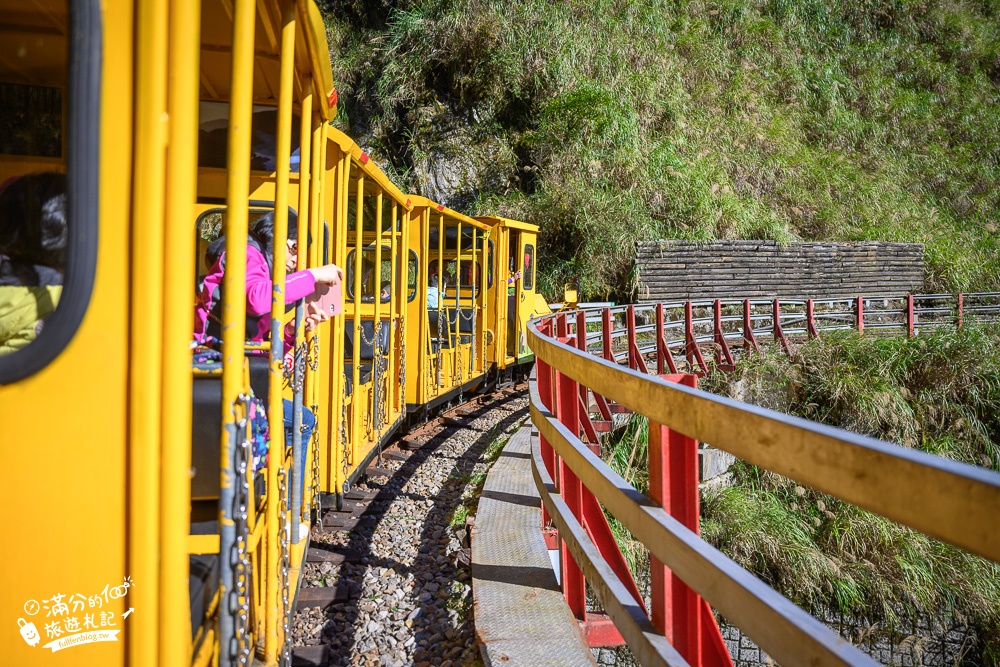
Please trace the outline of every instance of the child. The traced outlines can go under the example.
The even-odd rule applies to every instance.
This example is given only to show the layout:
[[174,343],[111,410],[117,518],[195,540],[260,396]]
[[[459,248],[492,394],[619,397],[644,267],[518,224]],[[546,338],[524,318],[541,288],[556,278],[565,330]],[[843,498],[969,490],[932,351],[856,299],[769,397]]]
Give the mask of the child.
[[6,183],[0,194],[0,355],[11,353],[27,346],[40,334],[46,317],[54,311],[61,296],[68,235],[66,215],[66,182],[64,174],[45,173],[25,176]]

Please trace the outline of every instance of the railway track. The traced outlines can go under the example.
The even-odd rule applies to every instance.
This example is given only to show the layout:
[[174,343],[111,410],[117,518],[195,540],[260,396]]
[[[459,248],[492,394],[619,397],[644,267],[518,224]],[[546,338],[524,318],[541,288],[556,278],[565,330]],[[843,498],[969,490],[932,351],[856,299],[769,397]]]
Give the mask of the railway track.
[[448,667],[473,663],[478,659],[472,616],[469,534],[473,515],[485,474],[507,439],[528,417],[526,383],[485,395],[444,413],[397,441],[372,463],[361,483],[347,495],[341,510],[328,510],[311,532],[311,545],[292,625],[294,665],[407,665]]

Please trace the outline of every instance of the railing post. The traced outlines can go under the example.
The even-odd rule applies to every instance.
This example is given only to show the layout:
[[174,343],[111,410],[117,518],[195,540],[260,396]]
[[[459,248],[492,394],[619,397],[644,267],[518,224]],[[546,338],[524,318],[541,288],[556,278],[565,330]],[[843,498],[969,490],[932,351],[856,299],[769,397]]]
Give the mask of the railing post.
[[721,300],[715,299],[713,306],[713,318],[715,346],[715,361],[718,366],[730,369],[735,368],[735,363],[728,345],[722,326],[722,313]]
[[957,311],[956,328],[961,329],[963,325],[964,296],[964,295],[960,292],[957,296]]
[[612,346],[612,334],[613,332],[611,311],[609,307],[602,309],[602,354],[604,359],[610,361],[614,361]]
[[[560,541],[560,569],[563,592],[571,611],[578,620],[586,620],[586,587],[583,572],[573,558],[564,541]],[[574,436],[580,437],[579,394],[578,383],[556,369],[555,376],[555,412],[557,419],[571,431]],[[583,496],[582,485],[579,479],[564,461],[559,459],[557,487],[573,515],[582,525],[583,517]],[[568,334],[567,316],[563,313],[556,316],[557,340],[564,343],[573,343]]]
[[[649,497],[696,535],[699,531],[698,448],[697,441],[674,431],[663,425],[649,421]],[[654,625],[663,633],[690,665],[701,665],[702,633],[702,600],[696,593],[654,557],[651,557],[651,614]],[[666,380],[679,383],[693,388],[697,387],[697,376],[690,374],[661,376]]]
[[685,353],[689,365],[689,369],[696,368],[704,374],[708,374],[708,368],[694,335],[693,326],[693,307],[691,301],[685,302]]
[[808,338],[820,338],[815,323],[814,304],[813,299],[808,299],[806,302],[807,326]]
[[626,312],[627,339],[628,345],[628,367],[634,370],[638,367],[636,349],[636,334],[635,313],[633,305],[628,305]]
[[665,363],[666,355],[670,354],[670,350],[666,348],[663,336],[664,320],[663,303],[657,303],[655,311],[656,334],[657,356],[657,374],[662,375],[665,371]]
[[684,327],[685,331],[685,352],[689,367],[694,368],[694,354],[692,348],[696,347],[696,343],[694,339],[693,328],[693,308],[690,301],[685,301],[685,323]]
[[773,302],[772,321],[772,337],[776,340],[780,342],[787,356],[792,357],[791,349],[787,339],[784,334],[781,324],[780,317],[781,319],[780,298],[775,298]]
[[908,335],[909,339],[914,337],[915,327],[914,294],[908,294],[907,297],[906,314]]
[[[552,370],[548,363],[536,357],[536,380],[538,392],[542,403],[545,408],[554,413],[552,389]],[[540,452],[547,471],[552,478],[556,478],[554,450],[544,437],[539,435]],[[539,322],[539,332],[551,338],[553,334],[551,317]],[[545,529],[548,525],[550,518],[547,508],[542,503],[542,528]]]
[[753,333],[752,324],[750,299],[744,299],[743,304],[743,327],[744,351],[748,352],[751,347],[757,352],[761,351]]
[[863,333],[864,329],[864,305],[863,296],[859,295],[856,299],[856,324],[859,334]]

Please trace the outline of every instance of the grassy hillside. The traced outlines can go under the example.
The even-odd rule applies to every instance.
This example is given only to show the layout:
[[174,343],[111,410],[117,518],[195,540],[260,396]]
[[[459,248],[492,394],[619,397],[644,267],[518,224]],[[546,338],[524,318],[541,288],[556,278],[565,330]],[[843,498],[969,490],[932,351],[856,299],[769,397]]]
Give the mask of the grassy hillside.
[[1000,288],[1000,193],[1000,1],[720,0],[716,2],[645,0],[326,0],[329,40],[344,104],[339,122],[394,171],[405,187],[428,188],[425,167],[467,150],[490,172],[481,178],[460,177],[452,202],[486,213],[500,213],[542,224],[542,285],[550,291],[566,277],[578,274],[593,297],[626,286],[634,239],[672,237],[703,240],[715,237],[919,241],[927,244],[929,289],[964,290]]

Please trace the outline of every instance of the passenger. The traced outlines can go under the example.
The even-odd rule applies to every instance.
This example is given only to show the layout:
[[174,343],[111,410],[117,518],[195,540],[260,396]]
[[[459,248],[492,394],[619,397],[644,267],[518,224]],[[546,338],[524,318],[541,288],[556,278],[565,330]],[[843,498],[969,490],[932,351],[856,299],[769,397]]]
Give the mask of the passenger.
[[427,305],[428,309],[437,309],[439,300],[438,277],[436,273],[432,273],[429,277],[429,282],[427,294]]
[[[247,243],[246,289],[247,339],[251,341],[261,341],[269,338],[270,326],[274,230],[274,214],[270,211],[250,226]],[[333,264],[297,271],[297,215],[289,210],[286,266],[285,299],[286,306],[314,292],[319,282],[336,288],[343,278],[343,271]],[[224,241],[221,245],[217,240],[208,249],[219,253],[209,273],[204,279],[196,302],[195,337],[201,341],[206,335],[221,338],[221,314],[223,278],[225,270]],[[283,399],[286,447],[292,447],[293,425],[293,401]],[[316,423],[315,416],[308,408],[302,407],[302,444],[308,443]],[[309,308],[305,323],[308,330],[329,318],[328,314],[316,308]],[[290,322],[283,331],[286,351],[293,351],[295,342],[294,323]],[[300,470],[304,471],[307,446],[301,447]],[[301,497],[305,474],[299,477],[299,492]]]
[[0,356],[26,347],[41,333],[45,318],[55,310],[61,296],[68,235],[66,204],[66,180],[64,174],[45,173],[25,176],[6,183],[0,194]]
[[380,291],[380,298],[381,302],[388,302],[390,298],[390,288],[391,286],[389,281],[384,281],[381,286]]
[[361,294],[361,303],[374,303],[374,263],[368,260],[363,260],[362,265]]

